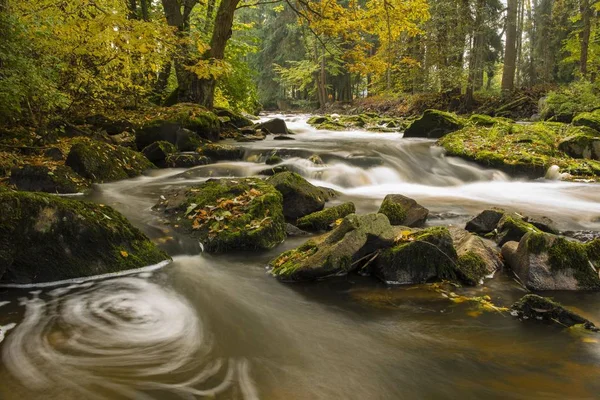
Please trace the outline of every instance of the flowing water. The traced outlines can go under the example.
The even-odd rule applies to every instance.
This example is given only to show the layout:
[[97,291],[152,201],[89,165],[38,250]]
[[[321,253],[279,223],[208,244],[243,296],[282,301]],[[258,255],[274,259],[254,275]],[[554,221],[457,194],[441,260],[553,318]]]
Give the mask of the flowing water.
[[[286,116],[289,127],[297,133],[294,141],[265,141],[246,144],[246,161],[203,166],[187,170],[160,170],[147,177],[97,186],[90,199],[115,207],[175,257],[171,265],[116,277],[44,288],[0,289],[0,322],[6,337],[0,337],[0,399],[380,399],[490,398],[495,399],[591,399],[600,397],[600,336],[515,320],[506,312],[481,312],[468,303],[453,304],[429,286],[388,287],[368,277],[351,276],[307,284],[282,284],[266,274],[265,265],[278,253],[301,244],[305,239],[290,239],[270,252],[212,256],[202,253],[198,242],[170,231],[150,210],[161,194],[172,188],[194,185],[210,177],[255,175],[266,167],[260,162],[275,151],[287,157],[284,163],[316,184],[331,187],[343,193],[335,202],[354,201],[359,212],[375,212],[386,193],[402,193],[431,209],[430,224],[461,225],[487,206],[501,206],[530,215],[543,215],[554,219],[561,230],[600,229],[600,185],[551,181],[516,181],[501,173],[448,157],[429,140],[403,139],[398,133],[340,132],[315,131],[306,124],[306,116]],[[496,305],[509,305],[525,292],[503,271],[480,287],[460,290],[466,295],[490,295]],[[600,322],[600,293],[552,293],[556,298],[596,322]],[[325,163],[317,166],[306,159],[318,153]]]

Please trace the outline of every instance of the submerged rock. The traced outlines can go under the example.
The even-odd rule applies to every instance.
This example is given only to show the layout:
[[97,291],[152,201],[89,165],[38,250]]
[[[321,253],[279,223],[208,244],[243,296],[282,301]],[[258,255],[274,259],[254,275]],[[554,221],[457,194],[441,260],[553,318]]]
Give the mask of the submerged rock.
[[591,322],[585,318],[575,313],[568,310],[558,303],[548,298],[532,294],[527,294],[511,306],[514,315],[523,320],[540,320],[548,322],[557,323],[564,327],[571,327],[577,325],[583,325],[585,329],[597,332],[599,329]]
[[82,176],[96,182],[107,182],[134,177],[139,175],[144,171],[154,167],[152,163],[142,154],[120,146],[116,146],[97,141],[89,140],[81,140],[72,146],[65,163],[69,167]]
[[83,191],[89,186],[89,182],[67,166],[56,166],[51,168],[43,165],[27,165],[17,168],[13,168],[11,172],[10,183],[16,186],[17,190],[66,194],[67,193],[77,193]]
[[413,137],[434,138],[440,138],[448,133],[456,131],[464,127],[464,122],[458,118],[455,114],[444,112],[437,110],[426,110],[420,118],[416,120],[405,130],[404,137],[407,138]]
[[415,200],[399,194],[390,194],[385,197],[378,212],[387,216],[392,225],[399,225],[411,227],[415,227],[422,226],[425,222],[430,211],[418,204]]
[[286,281],[304,281],[345,274],[357,268],[357,261],[380,248],[385,244],[391,244],[393,240],[395,231],[384,214],[371,214],[360,216],[352,214],[345,217],[339,226],[330,232],[311,240],[297,248],[283,253],[269,263],[272,275]]
[[257,178],[241,178],[239,179],[211,179],[201,185],[189,189],[182,193],[177,193],[156,205],[155,209],[162,210],[170,222],[177,228],[198,238],[207,252],[223,252],[235,250],[253,250],[270,249],[285,240],[285,223],[282,210],[282,196],[274,187]]
[[157,248],[146,236],[133,226],[120,214],[110,207],[88,202],[61,198],[56,196],[21,192],[0,192],[0,281],[7,283],[36,283],[68,279],[121,271],[156,264],[169,258],[165,253]]
[[596,239],[588,243],[582,243],[562,237],[546,233],[530,232],[525,235],[517,245],[516,242],[508,242],[502,248],[502,254],[511,268],[525,286],[532,290],[600,290],[600,280],[598,272],[600,265],[600,239]]
[[290,134],[290,133],[284,120],[279,118],[275,118],[268,121],[258,124],[254,127],[258,130],[265,130],[272,134],[279,135],[286,135]]
[[296,219],[323,209],[326,201],[327,197],[323,190],[313,185],[297,173],[291,172],[283,172],[275,174],[266,181],[275,187],[283,196],[283,211],[286,218]]
[[332,224],[339,219],[346,217],[348,215],[356,212],[355,205],[351,202],[350,202],[322,210],[308,215],[298,219],[297,224],[298,228],[308,231],[322,231],[330,229]]

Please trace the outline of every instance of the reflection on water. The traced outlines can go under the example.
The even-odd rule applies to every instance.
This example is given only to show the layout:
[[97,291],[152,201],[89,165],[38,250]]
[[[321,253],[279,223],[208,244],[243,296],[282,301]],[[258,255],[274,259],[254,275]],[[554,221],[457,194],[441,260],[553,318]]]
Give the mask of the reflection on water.
[[[320,185],[336,188],[343,194],[338,201],[354,201],[361,212],[375,211],[386,193],[401,193],[415,198],[441,216],[431,223],[460,223],[487,206],[497,205],[554,218],[561,229],[600,228],[600,185],[543,181],[515,181],[498,171],[484,169],[460,160],[446,157],[427,140],[402,140],[398,134],[355,132],[314,132],[301,117],[293,117],[289,127],[297,132],[296,141],[247,143],[245,162],[228,162],[185,170],[155,170],[154,175],[100,186],[91,199],[114,206],[175,256],[172,264],[156,271],[52,288],[0,291],[0,326],[6,337],[1,344],[0,399],[9,399],[234,399],[467,399],[596,398],[600,387],[600,338],[591,333],[520,322],[502,312],[474,312],[472,303],[454,304],[427,286],[389,288],[367,277],[349,276],[311,284],[283,285],[267,275],[264,266],[277,254],[302,243],[302,238],[290,239],[271,252],[217,256],[202,254],[196,241],[174,233],[149,210],[164,191],[197,183],[211,177],[254,175],[266,167],[260,162],[275,151],[283,155],[287,166]],[[483,287],[455,289],[464,296],[490,296],[494,304],[506,307],[525,293],[507,274],[499,273]],[[555,298],[600,323],[600,295],[593,293],[556,293]],[[319,154],[325,164],[307,161],[312,154]]]

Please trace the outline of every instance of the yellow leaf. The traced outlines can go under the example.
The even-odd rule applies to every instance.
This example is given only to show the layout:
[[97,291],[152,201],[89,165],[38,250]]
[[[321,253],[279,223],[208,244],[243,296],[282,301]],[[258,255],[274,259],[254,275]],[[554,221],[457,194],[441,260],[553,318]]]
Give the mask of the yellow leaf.
[[127,258],[129,256],[128,252],[127,252],[123,250],[119,252],[121,253],[120,254],[125,258]]

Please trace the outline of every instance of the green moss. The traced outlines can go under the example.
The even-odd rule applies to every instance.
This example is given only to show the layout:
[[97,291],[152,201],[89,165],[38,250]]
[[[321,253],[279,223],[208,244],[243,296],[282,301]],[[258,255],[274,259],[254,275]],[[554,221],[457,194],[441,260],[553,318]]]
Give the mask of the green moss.
[[200,146],[197,150],[198,153],[207,157],[214,161],[235,161],[243,159],[244,155],[244,151],[243,148],[227,145],[208,143]]
[[293,274],[301,264],[301,262],[317,252],[318,248],[316,244],[312,241],[309,241],[296,249],[289,250],[281,254],[269,263],[269,267],[271,268],[271,274],[275,276],[285,277]]
[[386,198],[383,202],[378,212],[383,214],[387,216],[389,220],[392,225],[401,225],[406,219],[407,215],[407,211],[405,207],[401,204],[391,201]]
[[[190,209],[195,210],[208,210],[207,214],[215,219],[198,229],[193,229],[193,220],[184,215],[181,222],[186,229],[198,236],[208,252],[223,252],[231,250],[241,250],[270,249],[285,239],[285,222],[283,216],[281,194],[270,185],[257,178],[247,178],[245,179],[232,179],[210,180],[196,188],[189,189],[186,195],[186,200],[179,208],[179,217]],[[218,205],[240,196],[246,196],[247,202],[241,206],[238,214],[228,215],[225,209],[220,209]],[[256,192],[248,194],[252,189]]]
[[277,155],[272,155],[268,157],[265,162],[268,165],[273,165],[281,163],[283,160],[282,158]]
[[12,168],[16,167],[20,162],[20,158],[15,155],[15,154],[7,152],[0,151],[0,178],[9,175]]
[[275,174],[266,181],[275,187],[283,196],[284,213],[286,217],[295,219],[323,209],[327,197],[323,190],[313,185],[297,173],[291,172],[283,172]]
[[457,116],[456,114],[430,109],[431,110],[426,110],[420,118],[416,120],[405,130],[404,137],[420,137],[439,138],[449,133],[460,129],[464,127],[465,121]]
[[317,231],[328,230],[331,224],[332,224],[339,219],[356,212],[354,204],[349,202],[337,206],[313,213],[299,219],[298,218],[297,224],[298,228],[310,231]]
[[461,157],[488,167],[497,168],[514,175],[523,175],[531,177],[543,177],[550,166],[558,165],[563,172],[567,172],[576,177],[597,177],[600,173],[600,161],[576,159],[569,156],[558,148],[559,143],[574,132],[569,125],[549,122],[525,125],[515,124],[498,124],[491,127],[480,127],[470,126],[449,134],[440,139],[437,143],[446,149],[448,155]]
[[523,236],[530,232],[541,233],[541,231],[533,225],[523,220],[519,215],[513,214],[505,214],[500,220],[497,227],[498,233],[497,240],[500,246],[509,241],[520,241]]
[[153,164],[142,154],[120,146],[116,146],[101,142],[88,139],[79,139],[71,148],[65,164],[82,176],[96,182],[108,182],[138,176],[145,170],[154,168]]
[[167,123],[172,123],[195,132],[204,137],[208,134],[218,133],[221,124],[218,116],[206,109],[194,104],[182,103],[169,107],[160,109],[155,118],[147,122],[142,129],[161,126]]
[[0,244],[9,244],[0,251],[0,264],[7,266],[7,271],[1,280],[20,283],[40,282],[74,278],[113,272],[155,264],[169,257],[149,241],[147,237],[134,227],[120,214],[110,207],[87,202],[47,195],[19,192],[2,192],[0,196]]
[[573,120],[573,125],[578,126],[583,126],[588,127],[596,131],[596,135],[600,135],[600,108],[591,112],[583,113],[577,115]]
[[530,252],[534,254],[540,254],[547,249],[547,234],[541,233],[535,233],[535,232],[528,236],[527,241],[527,246]]
[[469,251],[459,256],[456,266],[457,274],[461,280],[471,285],[477,285],[480,281],[487,273],[487,267],[485,262],[481,256],[473,252]]
[[499,124],[509,124],[513,122],[506,118],[492,117],[488,115],[478,114],[474,114],[469,117],[469,123],[477,126],[490,127]]
[[557,237],[548,249],[549,261],[550,265],[553,270],[559,270],[570,269],[574,272],[574,276],[578,281],[580,289],[593,290],[600,289],[600,279],[597,272],[589,265],[589,261],[595,264],[596,268],[600,267],[600,257],[598,257],[598,250],[600,247],[600,240],[597,239],[590,243],[584,244],[566,239],[562,237]]
[[568,310],[558,303],[549,298],[543,297],[533,294],[527,294],[511,306],[512,310],[516,311],[517,315],[521,318],[532,320],[542,320],[559,324],[563,327],[570,327],[576,325],[582,325],[586,329],[597,331],[598,329],[588,320]]

